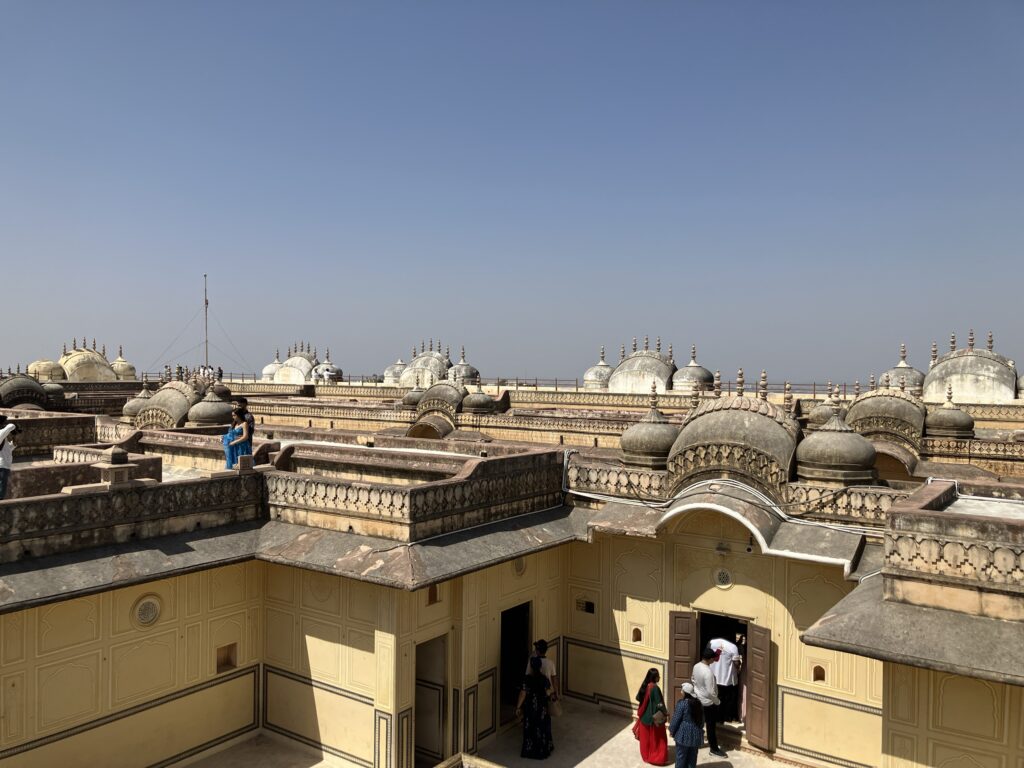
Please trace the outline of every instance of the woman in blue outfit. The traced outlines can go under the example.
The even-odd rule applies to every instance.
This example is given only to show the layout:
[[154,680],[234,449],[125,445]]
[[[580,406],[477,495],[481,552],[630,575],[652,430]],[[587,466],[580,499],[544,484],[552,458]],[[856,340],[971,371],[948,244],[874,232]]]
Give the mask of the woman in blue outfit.
[[691,683],[683,683],[682,688],[683,695],[677,703],[669,727],[669,732],[674,739],[676,751],[675,768],[696,768],[698,751],[703,740],[704,711]]
[[239,456],[252,455],[252,437],[249,433],[249,427],[244,417],[244,413],[239,409],[234,409],[232,413],[232,428],[224,435],[222,440],[225,454],[226,468],[232,470],[237,463]]

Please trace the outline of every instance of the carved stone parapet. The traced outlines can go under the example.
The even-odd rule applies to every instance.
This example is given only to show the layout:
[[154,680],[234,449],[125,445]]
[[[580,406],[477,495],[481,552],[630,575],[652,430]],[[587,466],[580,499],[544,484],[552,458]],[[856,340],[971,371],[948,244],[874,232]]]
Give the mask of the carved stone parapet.
[[823,487],[805,483],[790,483],[787,487],[787,499],[792,506],[790,514],[820,519],[882,527],[886,524],[887,514],[894,505],[909,496],[909,492],[883,487],[862,487],[858,486],[839,489]]
[[667,471],[622,466],[621,464],[600,462],[573,457],[567,471],[567,487],[572,491],[630,499],[660,500],[666,498],[668,488]]

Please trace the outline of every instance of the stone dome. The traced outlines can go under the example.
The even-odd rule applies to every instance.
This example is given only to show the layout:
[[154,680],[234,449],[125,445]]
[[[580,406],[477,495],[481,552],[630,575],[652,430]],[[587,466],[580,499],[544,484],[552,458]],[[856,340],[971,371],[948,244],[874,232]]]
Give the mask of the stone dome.
[[672,378],[672,389],[688,395],[694,391],[705,391],[713,389],[714,377],[711,371],[699,364],[696,359],[696,348],[694,344],[691,348],[691,357],[689,363],[676,371]]
[[414,357],[400,374],[399,385],[407,388],[418,382],[422,386],[428,387],[440,381],[446,381],[448,369],[451,365],[450,360],[442,353],[431,349],[420,353]]
[[200,426],[229,424],[231,420],[232,405],[219,397],[212,388],[206,393],[204,398],[189,409],[187,416],[187,421]]
[[834,415],[839,414],[845,419],[849,410],[841,404],[839,387],[833,387],[831,394],[826,393],[825,399],[815,405],[808,414],[807,425],[808,430],[816,430],[831,420]]
[[943,406],[930,409],[925,421],[925,434],[930,437],[941,437],[957,439],[970,439],[974,437],[974,420],[972,416],[954,404],[952,398],[952,389],[950,386],[947,390],[947,399]]
[[837,483],[845,485],[871,483],[875,478],[874,466],[876,451],[871,442],[848,426],[840,413],[836,412],[829,421],[800,442],[796,450],[796,472],[800,479],[816,482]]
[[905,384],[905,388],[910,390],[915,394],[919,395],[924,386],[925,374],[921,371],[909,365],[906,360],[907,353],[905,344],[901,344],[898,363],[883,374],[883,376],[888,376],[892,386],[898,386],[902,379]]
[[448,375],[450,379],[457,383],[463,383],[474,382],[480,377],[480,373],[478,369],[466,361],[465,356],[465,347],[460,348],[460,359],[448,371]]
[[416,381],[414,387],[406,393],[402,400],[402,405],[407,408],[415,409],[423,395],[425,390],[420,386],[418,381]]
[[783,485],[789,479],[800,426],[789,412],[765,399],[734,395],[705,400],[687,416],[669,455],[669,471],[674,475],[672,486],[676,489],[700,480],[718,477],[736,477],[750,481],[768,493],[779,497]]
[[123,348],[119,346],[118,352],[118,356],[110,365],[116,376],[118,381],[135,381],[137,378],[136,367],[123,358]]
[[148,400],[154,395],[144,386],[141,392],[133,398],[127,401],[122,410],[122,416],[129,418],[134,418],[142,409],[146,405]]
[[[936,359],[925,377],[923,399],[929,402],[944,402],[948,386],[952,388],[961,403],[987,404],[1012,402],[1017,397],[1017,372],[1013,361],[993,351],[991,333],[987,349],[976,349],[972,332],[966,349],[958,349]],[[955,346],[955,335],[951,340],[951,346]]]
[[600,357],[598,363],[586,370],[583,377],[584,387],[585,390],[607,390],[610,377],[614,369],[605,360],[605,349],[603,345],[600,349]]
[[638,351],[636,349],[616,366],[609,378],[608,387],[609,392],[628,394],[646,394],[654,381],[658,393],[664,393],[670,389],[676,368],[670,357],[661,353],[659,339],[654,350],[648,349],[648,341],[645,336],[644,348]]
[[406,367],[406,363],[399,357],[396,362],[388,366],[384,369],[383,380],[384,385],[389,386],[398,386],[400,382],[401,376]]
[[302,353],[289,356],[274,374],[272,382],[283,384],[296,384],[301,385],[307,383],[310,379],[314,364],[312,354]]
[[341,380],[343,376],[343,372],[341,368],[332,363],[329,358],[314,367],[311,372],[311,379],[329,382],[333,382]]
[[64,369],[68,380],[73,382],[88,381],[117,381],[117,375],[105,357],[95,350],[81,348],[72,350],[66,356],[62,356],[60,363]]
[[493,398],[482,390],[479,380],[477,380],[475,390],[463,398],[462,405],[464,412],[475,413],[489,413],[494,411],[496,403]]
[[0,405],[7,408],[12,408],[25,404],[33,404],[44,410],[49,403],[49,398],[43,387],[36,379],[24,374],[16,374],[0,380]]
[[279,352],[276,351],[274,360],[262,368],[261,380],[265,382],[271,382],[274,380],[274,376],[280,368],[282,364],[279,358]]
[[44,359],[35,361],[29,365],[27,371],[29,375],[41,382],[53,380],[58,381],[67,379],[66,374],[63,368],[57,361]]
[[623,464],[664,470],[670,452],[679,433],[679,428],[669,423],[667,418],[658,410],[656,394],[652,391],[650,410],[641,420],[624,431],[620,438],[620,444]]

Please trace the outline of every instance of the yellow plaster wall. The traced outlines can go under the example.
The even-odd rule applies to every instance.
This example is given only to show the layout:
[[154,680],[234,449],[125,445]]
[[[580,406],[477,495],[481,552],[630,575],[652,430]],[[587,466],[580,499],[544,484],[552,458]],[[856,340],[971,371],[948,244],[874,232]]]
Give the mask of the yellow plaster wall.
[[[258,564],[248,563],[167,579],[0,616],[0,687],[3,707],[0,717],[0,755],[13,748],[31,746],[43,738],[60,739],[47,746],[36,746],[8,759],[11,765],[56,765],[60,756],[88,754],[95,765],[126,765],[125,747],[137,739],[137,730],[158,716],[171,733],[158,733],[143,752],[158,761],[253,723],[255,674],[221,685],[201,688],[217,679],[216,648],[233,643],[237,646],[236,670],[255,664],[259,659],[260,587]],[[147,627],[133,621],[135,603],[143,596],[152,596],[161,604],[158,619]],[[159,716],[146,706],[160,700]],[[90,729],[71,735],[86,724]]]
[[[801,761],[828,764],[830,758],[866,765],[879,765],[881,744],[882,671],[880,662],[802,645],[798,635],[853,588],[836,566],[765,556],[751,543],[748,530],[727,516],[711,510],[691,512],[673,523],[656,539],[598,535],[593,543],[569,544],[567,560],[566,631],[569,660],[566,683],[573,695],[627,705],[649,666],[666,668],[669,655],[669,613],[676,610],[726,614],[764,626],[771,631],[774,663],[772,711],[778,752],[788,752]],[[593,615],[577,609],[577,605],[588,601],[596,604]],[[718,571],[727,570],[731,584],[718,586]],[[824,668],[825,681],[813,682],[814,667]],[[807,720],[828,725],[827,729],[796,725]],[[833,727],[845,733],[839,741],[828,734]],[[640,630],[640,641],[633,640],[633,629]]]
[[885,715],[882,762],[883,768],[918,768],[922,766],[941,768],[1024,768],[1024,688],[885,662],[884,669],[885,693]]
[[395,700],[395,627],[396,591],[332,575],[269,563],[261,563],[265,593],[262,659],[266,667],[266,727],[291,737],[324,745],[341,764],[374,760],[374,709],[392,714]]

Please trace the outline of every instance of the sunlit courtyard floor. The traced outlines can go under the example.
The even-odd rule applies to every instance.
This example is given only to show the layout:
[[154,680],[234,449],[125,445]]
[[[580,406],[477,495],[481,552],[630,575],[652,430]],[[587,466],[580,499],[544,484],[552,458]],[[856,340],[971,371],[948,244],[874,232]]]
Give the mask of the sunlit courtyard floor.
[[[517,728],[505,731],[482,747],[479,757],[492,763],[509,768],[540,768],[570,768],[574,766],[587,766],[591,768],[639,768],[643,766],[636,741],[631,732],[631,723],[624,717],[599,711],[595,706],[566,700],[563,715],[555,719],[553,728],[556,750],[545,762],[520,758],[521,734]],[[260,735],[191,764],[199,768],[326,768],[336,766],[341,762],[328,756],[320,757],[307,748],[280,738]],[[735,743],[735,736],[720,739],[730,755],[724,759],[711,756],[705,747],[699,752],[698,765],[718,768],[768,768],[774,764],[765,758],[729,748],[730,743]],[[669,757],[674,759],[674,747],[669,743]]]

